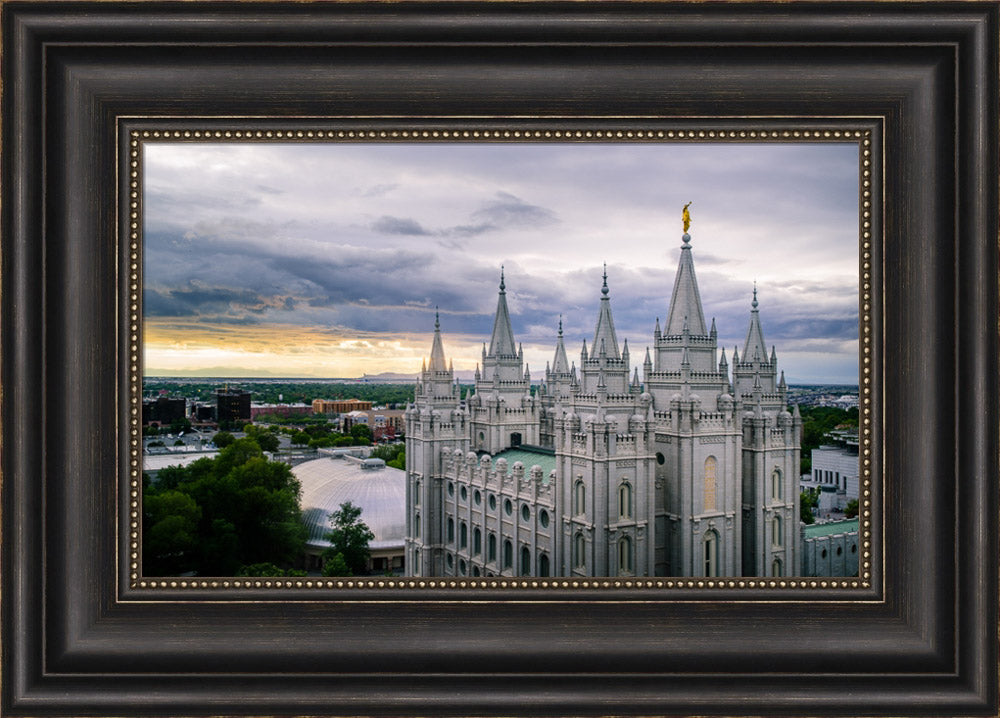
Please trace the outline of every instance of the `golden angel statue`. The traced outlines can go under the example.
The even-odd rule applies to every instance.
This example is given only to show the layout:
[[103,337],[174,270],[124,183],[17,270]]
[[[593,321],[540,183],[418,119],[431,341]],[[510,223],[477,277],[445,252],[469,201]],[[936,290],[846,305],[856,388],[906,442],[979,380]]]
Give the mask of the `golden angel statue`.
[[691,219],[690,214],[688,208],[692,202],[688,202],[683,208],[682,215],[683,225],[683,229],[685,233],[687,233],[691,223]]

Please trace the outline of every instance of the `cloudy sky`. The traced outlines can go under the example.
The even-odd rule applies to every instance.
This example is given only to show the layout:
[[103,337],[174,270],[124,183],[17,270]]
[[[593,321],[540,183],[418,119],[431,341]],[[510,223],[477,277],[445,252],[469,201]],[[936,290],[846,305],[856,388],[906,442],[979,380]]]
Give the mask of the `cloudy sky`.
[[716,317],[720,343],[730,353],[746,336],[753,283],[756,279],[765,341],[776,346],[780,366],[791,383],[858,383],[858,152],[855,144],[251,144],[147,143],[144,150],[144,373],[148,376],[350,377],[385,372],[414,373],[429,351],[437,305],[446,349],[457,370],[472,370],[490,333],[502,264],[515,335],[536,379],[552,356],[560,313],[570,356],[578,360],[581,340],[594,334],[604,261],[619,341],[626,339],[639,363],[657,320],[666,316],[681,243],[681,208],[691,201],[693,255],[707,322]]

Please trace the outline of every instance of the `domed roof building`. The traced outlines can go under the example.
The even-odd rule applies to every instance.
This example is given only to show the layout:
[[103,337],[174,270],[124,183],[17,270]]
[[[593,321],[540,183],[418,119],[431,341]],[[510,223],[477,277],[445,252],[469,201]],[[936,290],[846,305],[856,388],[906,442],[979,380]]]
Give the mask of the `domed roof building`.
[[402,573],[406,527],[406,480],[404,471],[386,466],[382,459],[365,459],[344,455],[334,455],[311,460],[293,467],[293,473],[302,485],[301,505],[303,510],[303,521],[307,527],[306,566],[307,570],[319,570],[321,566],[321,555],[331,544],[323,537],[331,530],[329,515],[338,510],[343,503],[350,502],[362,510],[360,518],[372,531],[376,537],[370,542],[371,556],[369,570],[374,573]]

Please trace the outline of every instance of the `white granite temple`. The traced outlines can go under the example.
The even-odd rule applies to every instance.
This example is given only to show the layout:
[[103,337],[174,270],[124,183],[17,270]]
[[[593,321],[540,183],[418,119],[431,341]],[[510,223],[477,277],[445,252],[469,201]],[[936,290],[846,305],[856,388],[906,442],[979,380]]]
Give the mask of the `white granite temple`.
[[444,349],[438,317],[430,355],[406,413],[407,534],[405,565],[410,576],[790,576],[799,574],[799,471],[801,418],[787,408],[785,376],[779,373],[775,348],[766,348],[754,286],[745,343],[728,358],[718,347],[715,320],[706,326],[686,220],[680,256],[665,324],[657,324],[640,366],[633,363],[627,342],[618,344],[606,271],[597,302],[593,341],[583,341],[578,363],[568,361],[561,320],[555,340],[554,356],[535,392],[512,328],[502,270],[492,334],[475,373],[475,389],[463,399]]

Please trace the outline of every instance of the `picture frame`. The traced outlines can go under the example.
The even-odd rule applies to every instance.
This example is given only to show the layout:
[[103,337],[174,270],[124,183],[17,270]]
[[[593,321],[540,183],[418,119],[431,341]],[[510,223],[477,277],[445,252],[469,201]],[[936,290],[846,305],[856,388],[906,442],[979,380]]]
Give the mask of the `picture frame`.
[[[10,3],[3,5],[2,405],[2,711],[10,715],[485,715],[626,714],[997,715],[998,500],[997,331],[997,70],[1000,6],[996,2],[936,3],[336,3]],[[523,124],[625,128],[673,121],[718,130],[805,126],[834,121],[864,124],[879,143],[871,181],[884,209],[871,219],[872,280],[882,304],[871,304],[872,466],[884,489],[873,496],[873,555],[883,557],[869,585],[849,593],[817,584],[779,593],[766,587],[690,586],[671,591],[599,583],[571,588],[410,586],[282,587],[161,587],[139,593],[124,578],[137,548],[119,528],[119,511],[136,511],[126,483],[135,449],[129,391],[141,329],[128,233],[127,123],[153,117],[204,128],[222,120],[256,132],[272,121],[342,123],[374,129],[389,120],[424,127]]]

